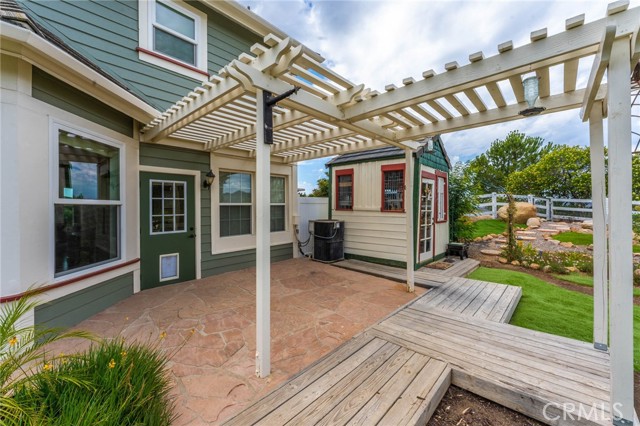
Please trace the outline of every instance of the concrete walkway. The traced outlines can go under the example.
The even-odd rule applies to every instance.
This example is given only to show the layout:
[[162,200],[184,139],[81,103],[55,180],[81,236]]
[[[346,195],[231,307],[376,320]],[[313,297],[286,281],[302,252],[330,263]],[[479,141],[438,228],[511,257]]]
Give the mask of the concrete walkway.
[[[255,377],[255,269],[249,269],[141,292],[86,320],[76,327],[104,337],[122,336],[126,338],[154,342],[162,339],[161,347],[173,354],[169,363],[179,416],[175,426],[218,424],[258,399],[298,372],[415,297],[405,291],[405,285],[385,279],[337,268],[305,259],[298,259],[272,264],[272,375],[265,380]],[[54,348],[69,353],[84,347],[67,341],[67,347]],[[425,291],[416,287],[417,296]]]

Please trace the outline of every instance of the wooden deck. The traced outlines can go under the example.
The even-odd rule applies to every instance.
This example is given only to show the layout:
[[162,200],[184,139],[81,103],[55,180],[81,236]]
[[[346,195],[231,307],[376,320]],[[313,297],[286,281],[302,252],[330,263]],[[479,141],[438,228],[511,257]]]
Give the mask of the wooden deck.
[[[479,266],[479,261],[468,258],[462,261],[458,261],[451,267],[445,270],[425,268],[415,271],[415,284],[427,288],[438,287],[446,283],[453,277],[464,277],[474,270]],[[334,263],[331,265],[389,279],[402,282],[406,282],[406,269],[351,259],[346,260]]]
[[[266,425],[307,424],[425,425],[451,383],[546,423],[556,425],[609,425],[609,355],[595,350],[590,344],[517,327],[507,324],[521,296],[521,288],[461,278],[450,279],[437,288],[433,289],[365,331],[309,367],[226,423],[230,425],[262,424]],[[587,413],[591,418],[581,418]]]

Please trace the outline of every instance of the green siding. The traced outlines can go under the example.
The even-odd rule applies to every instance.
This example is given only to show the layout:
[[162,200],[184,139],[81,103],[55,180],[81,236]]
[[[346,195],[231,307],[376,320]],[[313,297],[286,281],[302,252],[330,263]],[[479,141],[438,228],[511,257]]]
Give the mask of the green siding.
[[[197,86],[200,82],[161,67],[139,60],[136,49],[139,45],[138,40],[138,0],[80,1],[51,0],[47,1],[25,0],[18,0],[33,19],[57,36],[70,46],[129,88],[134,93],[159,110],[165,110]],[[248,51],[251,45],[261,40],[261,38],[196,1],[188,1],[189,4],[207,14],[207,39],[208,69],[210,74],[214,74],[244,51]],[[202,81],[207,78],[203,74]]]
[[374,257],[358,255],[356,254],[345,253],[345,259],[352,259],[364,261],[389,266],[406,269],[406,262],[399,261]]
[[[203,277],[255,266],[255,249],[212,255],[211,250],[211,195],[209,190],[201,190],[201,227],[199,231],[201,236],[201,272]],[[191,150],[166,146],[140,143],[140,164],[148,166],[165,167],[192,170],[197,170],[201,171],[199,183],[204,182],[204,176],[210,169],[210,157],[208,152]],[[285,244],[272,247],[271,256],[272,262],[293,258],[293,244]],[[213,191],[217,188],[214,181]]]
[[434,144],[434,152],[425,152],[420,158],[420,164],[445,172],[449,173],[449,166],[440,143],[436,141]]
[[76,292],[39,306],[35,307],[35,324],[50,327],[58,327],[65,328],[70,327],[98,313],[121,300],[133,295],[133,273],[129,273]]
[[37,99],[79,116],[130,137],[133,137],[133,119],[96,99],[89,95],[59,80],[36,67],[33,67],[32,78],[32,96]]

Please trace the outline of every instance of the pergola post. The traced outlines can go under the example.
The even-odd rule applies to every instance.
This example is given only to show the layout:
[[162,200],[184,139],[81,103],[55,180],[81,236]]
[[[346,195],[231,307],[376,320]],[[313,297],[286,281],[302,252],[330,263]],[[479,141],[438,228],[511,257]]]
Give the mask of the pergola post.
[[631,185],[632,181],[631,164],[631,112],[629,92],[630,60],[629,37],[623,37],[614,41],[608,71],[608,117],[609,175],[609,236],[610,305],[611,409],[615,425],[632,425],[634,417],[633,334],[633,282],[632,233],[631,210],[632,206]]
[[590,112],[589,121],[590,149],[592,192],[593,246],[594,306],[594,348],[601,350],[608,350],[608,273],[607,264],[607,238],[606,231],[607,223],[605,205],[606,201],[604,155],[603,114],[603,106],[602,101],[597,101]]
[[270,374],[270,153],[271,145],[265,144],[265,123],[264,118],[265,112],[262,105],[263,91],[258,89],[256,95],[257,102],[256,129],[256,177],[255,181],[256,189],[256,373],[258,377],[264,378]]
[[407,240],[406,247],[406,271],[407,291],[412,293],[415,291],[414,274],[414,228],[413,224],[414,212],[413,193],[414,195],[413,172],[413,151],[408,148],[405,151],[405,203],[406,225],[406,236]]

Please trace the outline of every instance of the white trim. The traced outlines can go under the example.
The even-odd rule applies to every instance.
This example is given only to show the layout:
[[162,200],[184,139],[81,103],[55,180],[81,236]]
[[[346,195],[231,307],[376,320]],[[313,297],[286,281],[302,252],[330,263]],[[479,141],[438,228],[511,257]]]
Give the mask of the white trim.
[[[201,187],[200,182],[201,172],[197,170],[162,167],[140,165],[137,172],[163,173],[185,175],[194,177],[195,205],[195,235],[196,235],[194,243],[195,244],[196,280],[201,278],[201,207]],[[140,212],[140,197],[138,197],[138,212]],[[139,251],[140,239],[139,232],[138,235],[138,249]]]
[[[159,255],[159,282],[176,280],[180,278],[180,256],[179,252],[175,252],[177,253],[173,253],[163,254]],[[162,259],[166,257],[176,257],[176,275],[170,276],[163,278],[162,275]]]
[[[429,178],[420,176],[419,185],[419,196],[417,201],[418,205],[417,236],[417,244],[418,262],[423,262],[433,258],[435,239],[434,237],[435,225],[434,209],[436,202],[435,196],[437,196],[437,192],[436,188],[437,184],[437,178],[436,180]],[[421,252],[420,250],[421,234],[420,219],[422,204],[422,199],[421,194],[422,184],[426,182],[432,186],[431,211],[431,215],[432,221],[431,226],[430,247],[427,252]]]
[[[153,34],[152,29],[155,22],[155,10],[156,0],[138,0],[139,46],[142,48],[169,59],[172,61],[177,61],[185,64],[185,66],[196,68],[206,73],[208,72],[208,62],[207,15],[184,2],[179,3],[171,0],[162,0],[165,4],[179,12],[195,20],[195,41],[196,47],[195,64],[191,64],[169,56],[161,52],[157,52],[153,47]],[[207,77],[195,71],[180,65],[149,54],[145,52],[139,51],[139,59],[199,81],[206,81]]]
[[[49,160],[50,164],[49,171],[49,224],[50,240],[48,274],[50,280],[54,283],[101,270],[106,265],[114,265],[127,259],[126,247],[127,235],[126,219],[127,215],[126,206],[126,159],[127,153],[126,144],[115,139],[79,126],[50,116],[49,121],[49,145],[51,154]],[[118,229],[119,233],[118,244],[118,256],[114,259],[100,262],[88,267],[56,276],[55,267],[55,204],[96,205],[114,205],[119,206]],[[59,141],[58,136],[60,130],[69,131],[103,144],[119,148],[119,200],[75,200],[69,204],[70,199],[59,198],[59,178],[58,174],[59,160]]]

